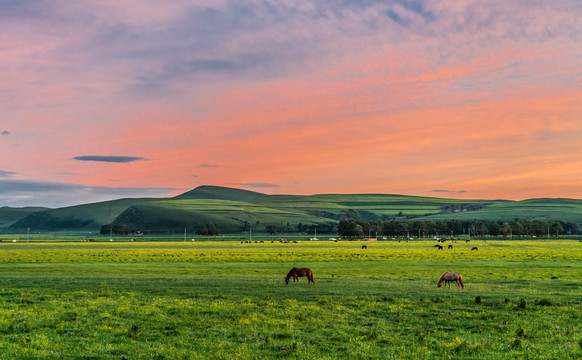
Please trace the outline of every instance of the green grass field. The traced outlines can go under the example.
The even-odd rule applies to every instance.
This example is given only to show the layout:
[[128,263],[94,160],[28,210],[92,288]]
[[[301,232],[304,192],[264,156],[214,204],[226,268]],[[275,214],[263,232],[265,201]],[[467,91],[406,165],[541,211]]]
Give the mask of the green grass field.
[[[277,242],[242,244],[238,241],[204,242],[86,242],[0,243],[0,359],[118,359],[196,359],[476,359],[578,359],[582,357],[582,243],[572,240],[538,240],[534,241],[477,241],[452,243],[453,249],[436,250],[432,241],[390,242],[307,242],[284,244]],[[298,284],[285,285],[284,276],[292,266],[309,267],[314,271],[316,284],[308,286],[305,278]],[[467,289],[436,287],[437,280],[444,271],[462,272]]]

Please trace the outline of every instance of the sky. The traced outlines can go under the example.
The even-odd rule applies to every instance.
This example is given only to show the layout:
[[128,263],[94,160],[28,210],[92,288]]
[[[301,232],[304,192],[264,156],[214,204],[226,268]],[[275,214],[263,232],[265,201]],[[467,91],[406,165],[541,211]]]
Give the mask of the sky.
[[230,1],[2,0],[0,4],[0,207],[44,206],[59,207],[129,197],[170,197],[202,185],[226,186],[272,194],[373,193],[472,199],[582,198],[582,2],[578,0],[442,0]]

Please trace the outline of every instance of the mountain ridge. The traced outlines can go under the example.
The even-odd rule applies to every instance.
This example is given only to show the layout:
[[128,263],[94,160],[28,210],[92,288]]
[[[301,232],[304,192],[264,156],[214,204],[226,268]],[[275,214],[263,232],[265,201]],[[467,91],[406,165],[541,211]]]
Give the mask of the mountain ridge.
[[336,225],[341,219],[358,218],[365,220],[395,219],[402,220],[447,220],[451,219],[468,220],[482,219],[487,220],[508,221],[520,218],[567,221],[582,225],[582,200],[566,198],[542,198],[519,200],[465,200],[392,194],[327,194],[299,195],[269,194],[235,188],[207,185],[202,185],[174,197],[162,198],[127,198],[53,209],[40,208],[30,213],[23,212],[21,217],[9,211],[11,218],[3,220],[0,213],[0,223],[6,231],[19,231],[30,229],[47,231],[97,230],[104,226],[116,226],[122,228],[148,229],[159,231],[181,228],[195,229],[208,223],[217,224],[222,233],[240,232],[251,224],[258,230],[270,225],[291,229],[301,224],[324,226]]

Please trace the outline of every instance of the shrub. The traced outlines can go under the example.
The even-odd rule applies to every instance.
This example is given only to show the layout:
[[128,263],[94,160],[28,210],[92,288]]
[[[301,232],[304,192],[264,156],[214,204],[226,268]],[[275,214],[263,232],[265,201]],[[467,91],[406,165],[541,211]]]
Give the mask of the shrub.
[[540,299],[535,302],[536,305],[543,306],[551,306],[554,304],[548,299]]

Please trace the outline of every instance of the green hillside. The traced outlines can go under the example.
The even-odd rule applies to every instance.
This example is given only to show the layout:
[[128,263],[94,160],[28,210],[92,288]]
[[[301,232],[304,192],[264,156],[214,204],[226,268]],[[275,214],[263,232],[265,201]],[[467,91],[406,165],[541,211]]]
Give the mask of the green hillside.
[[317,225],[323,228],[335,226],[343,219],[377,220],[396,219],[400,221],[427,220],[446,220],[457,219],[462,221],[479,220],[509,221],[518,218],[526,218],[534,220],[557,220],[571,222],[582,226],[582,200],[566,199],[532,199],[521,201],[491,200],[463,200],[384,194],[334,194],[304,195],[270,195],[238,189],[212,186],[202,186],[175,197],[159,199],[154,198],[124,199],[34,212],[15,221],[2,220],[7,231],[21,231],[28,228],[38,231],[48,230],[52,231],[79,230],[95,231],[103,227],[136,231],[163,232],[185,230],[196,230],[208,223],[216,224],[222,233],[237,233],[251,226],[254,231],[260,232],[270,225],[276,226],[283,232],[297,230],[297,225]]
[[115,220],[119,215],[130,207],[136,204],[148,203],[154,199],[121,199],[118,200],[59,208],[35,212],[19,220],[7,228],[10,230],[19,230],[27,228],[38,230],[62,231],[73,230],[94,230],[98,229],[104,224],[108,224]]
[[[452,217],[461,220],[465,220],[482,219],[504,221],[519,218],[526,218],[538,220],[557,220],[575,223],[582,226],[582,201],[571,199],[554,199],[542,198],[540,199],[531,199],[520,201],[497,201],[475,210],[457,213]],[[444,220],[451,219],[451,214],[438,214],[425,217],[427,219],[438,220],[442,219]]]
[[19,220],[33,213],[41,211],[47,210],[47,208],[39,207],[26,207],[22,208],[4,207],[0,207],[0,228],[4,228],[8,227],[12,225]]

